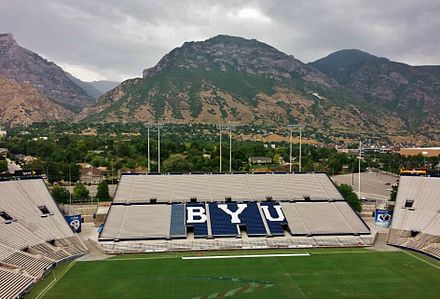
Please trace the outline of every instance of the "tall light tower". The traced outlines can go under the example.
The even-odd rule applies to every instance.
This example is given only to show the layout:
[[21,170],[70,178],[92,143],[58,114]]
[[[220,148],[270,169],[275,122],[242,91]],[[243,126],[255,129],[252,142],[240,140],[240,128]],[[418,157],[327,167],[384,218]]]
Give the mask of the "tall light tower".
[[359,143],[359,147],[358,170],[358,194],[360,200],[361,198],[361,168],[362,150],[362,142],[360,139]]
[[292,173],[292,142],[293,128],[296,126],[292,125],[288,125],[288,127],[290,130],[289,147],[290,151],[289,156],[289,173]]
[[302,124],[298,124],[296,125],[288,125],[288,127],[290,130],[290,157],[289,161],[290,166],[289,168],[291,174],[292,170],[292,137],[294,127],[299,129],[299,167],[298,169],[300,173],[302,170],[302,132],[303,126]]
[[216,126],[219,130],[219,171],[221,174],[222,170],[222,130],[224,126],[223,124],[217,124]]
[[[225,129],[229,131],[229,172],[232,173],[232,132],[235,128],[235,126],[234,125],[229,123],[230,124],[224,125],[220,124],[219,126],[220,128],[220,134],[222,129]],[[221,139],[221,134],[220,137]],[[220,144],[221,146],[221,141]]]
[[147,129],[147,155],[148,163],[147,168],[147,173],[149,173],[151,168],[150,167],[151,160],[150,157],[150,129],[152,126],[152,125],[148,123],[144,125]]
[[161,164],[160,147],[160,128],[164,125],[159,122],[157,123],[158,137],[158,147],[157,145],[158,153],[158,173],[161,173]]
[[299,126],[298,124],[299,130],[299,139],[300,143],[299,148],[299,172],[303,171],[302,170],[302,130],[303,126],[300,124]]
[[229,172],[232,173],[232,127],[233,127],[230,123],[229,126],[229,157]]
[[71,165],[69,162],[69,188],[70,186],[69,195],[69,215],[72,215],[72,187],[71,170]]

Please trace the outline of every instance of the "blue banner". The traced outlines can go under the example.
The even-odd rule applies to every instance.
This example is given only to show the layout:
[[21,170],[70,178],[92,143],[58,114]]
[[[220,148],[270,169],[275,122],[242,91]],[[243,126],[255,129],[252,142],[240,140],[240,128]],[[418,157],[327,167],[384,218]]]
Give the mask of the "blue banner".
[[392,211],[380,209],[376,209],[375,216],[375,221],[376,225],[382,227],[387,228],[390,226],[391,222],[392,215]]
[[80,233],[81,231],[81,215],[80,214],[76,215],[64,216],[67,222],[71,228],[75,233]]

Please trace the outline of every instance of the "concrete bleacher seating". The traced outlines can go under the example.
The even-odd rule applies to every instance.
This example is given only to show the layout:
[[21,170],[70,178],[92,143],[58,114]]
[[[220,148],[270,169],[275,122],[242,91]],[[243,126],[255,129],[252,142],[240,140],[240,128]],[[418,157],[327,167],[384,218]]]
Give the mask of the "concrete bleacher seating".
[[282,202],[281,205],[289,226],[290,232],[294,235],[326,235],[349,234],[369,234],[369,229],[347,204],[346,202],[342,201],[336,202],[302,202],[288,203]]
[[50,269],[58,263],[77,257],[85,253],[87,249],[83,243],[73,232],[65,220],[46,187],[42,179],[30,179],[15,181],[4,181],[0,182],[0,240],[0,298],[17,298],[25,292]]
[[193,174],[171,175],[122,175],[114,199],[115,203],[136,202],[149,202],[153,200],[167,203],[188,202],[194,197],[200,202],[207,202],[224,201],[227,197],[237,201],[251,200],[256,201],[262,201],[269,197],[278,200],[304,200],[305,196],[313,200],[331,199],[338,200],[343,199],[327,175],[320,173],[311,173],[289,174]]
[[160,240],[124,241],[115,242],[113,241],[103,241],[101,244],[106,252],[113,254],[128,253],[162,252],[173,251],[194,251],[217,250],[246,249],[284,248],[301,248],[324,247],[358,247],[371,246],[374,240],[371,236],[367,237],[363,236],[346,236],[338,237],[324,236],[302,237],[285,236],[287,237],[269,238],[256,237],[254,238],[230,238],[202,239],[170,241],[160,242]]
[[435,177],[419,177],[401,176],[390,231],[388,240],[388,244],[411,248],[431,255],[440,258],[440,183],[440,179]]
[[122,175],[114,200],[106,219],[99,240],[107,253],[151,252],[197,250],[256,249],[261,248],[289,248],[370,246],[373,242],[369,228],[344,200],[326,174],[207,174],[161,175]]
[[169,237],[170,231],[171,205],[113,205],[109,212],[106,220],[106,224],[103,229],[101,234],[101,238],[126,239],[161,239],[161,238],[165,239]]
[[28,289],[35,283],[35,279],[29,276],[23,275],[12,270],[4,268],[5,267],[0,267],[0,292],[1,296],[0,298],[5,299],[14,298],[18,298],[23,291]]

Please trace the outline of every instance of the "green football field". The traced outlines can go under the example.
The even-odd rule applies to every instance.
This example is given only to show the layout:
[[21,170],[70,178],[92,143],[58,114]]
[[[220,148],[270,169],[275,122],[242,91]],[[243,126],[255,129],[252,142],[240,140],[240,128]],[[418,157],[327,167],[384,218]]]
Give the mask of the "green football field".
[[[440,298],[440,262],[412,252],[379,252],[363,249],[306,250],[249,251],[130,255],[118,256],[108,260],[88,262],[74,262],[59,267],[38,284],[26,298],[33,298],[175,298],[189,299],[196,298],[372,298]],[[221,258],[211,259],[182,259],[182,257],[196,257],[236,255],[285,254],[305,254],[309,256],[263,257]]]

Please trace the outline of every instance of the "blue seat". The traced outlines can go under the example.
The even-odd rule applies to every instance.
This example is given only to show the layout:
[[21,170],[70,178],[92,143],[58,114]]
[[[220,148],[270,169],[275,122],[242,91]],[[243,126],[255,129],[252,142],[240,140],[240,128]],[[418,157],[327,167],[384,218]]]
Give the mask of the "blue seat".
[[186,236],[187,230],[186,232],[185,205],[183,204],[174,204],[172,205],[171,216],[170,237],[173,238],[185,238]]
[[253,202],[249,202],[251,203],[247,203],[247,208],[241,213],[240,217],[242,224],[240,225],[246,225],[246,230],[248,235],[251,236],[266,236],[267,234],[264,224],[259,211],[258,208],[257,203]]
[[[194,237],[197,238],[206,238],[208,235],[208,231],[207,222],[201,223],[188,223],[187,221],[186,226],[194,229]],[[185,205],[188,207],[200,207],[204,209],[205,209],[205,204],[201,203],[189,203]]]
[[[217,203],[210,203],[209,206],[212,234],[215,237],[233,237],[238,236],[239,232],[237,224],[233,224],[231,221],[231,216],[226,213],[218,207]],[[228,203],[227,205],[229,210],[233,211],[233,212],[237,210],[237,203]]]
[[[283,225],[288,225],[287,219],[285,217],[283,213],[283,220],[279,221],[272,221],[268,219],[266,219],[268,226],[270,231],[273,236],[284,236],[284,232]],[[269,213],[273,218],[277,218],[278,214],[275,209],[275,206],[280,206],[279,203],[273,202],[262,202],[261,201],[260,206],[266,206],[268,207]]]

